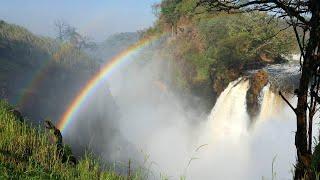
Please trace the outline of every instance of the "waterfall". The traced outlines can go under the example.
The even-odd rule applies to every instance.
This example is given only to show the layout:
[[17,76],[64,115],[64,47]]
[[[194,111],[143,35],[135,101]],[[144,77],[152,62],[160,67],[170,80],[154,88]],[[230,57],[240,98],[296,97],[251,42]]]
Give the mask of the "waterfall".
[[270,88],[270,83],[263,88],[261,95],[261,99],[262,98],[260,102],[261,104],[260,112],[258,117],[258,121],[268,120],[269,119],[276,116],[284,109],[284,105],[285,105],[283,101],[279,95],[274,93]]
[[[154,174],[163,174],[173,179],[179,179],[182,175],[189,179],[197,179],[201,180],[220,179],[228,180],[237,179],[241,180],[272,179],[272,163],[275,156],[274,170],[277,174],[276,179],[292,179],[291,170],[295,161],[294,135],[295,127],[294,113],[268,85],[261,91],[260,100],[261,108],[254,125],[248,126],[251,121],[247,112],[246,97],[249,87],[249,79],[243,78],[231,82],[218,98],[210,114],[206,118],[192,117],[199,121],[191,121],[186,117],[186,113],[193,114],[193,109],[186,109],[176,96],[162,96],[159,102],[156,97],[162,93],[154,93],[154,81],[149,74],[150,67],[147,74],[140,71],[134,71],[134,75],[121,79],[115,80],[116,84],[120,82],[127,86],[119,85],[119,88],[111,88],[123,113],[119,122],[121,134],[137,149],[141,149],[143,157],[147,157],[153,163],[145,165]],[[118,156],[124,159],[138,156],[129,152]],[[124,145],[114,143],[120,148]],[[153,176],[148,179],[159,179]],[[115,87],[111,81],[111,87]],[[170,93],[170,87],[166,90]]]
[[248,119],[249,118],[246,111],[246,94],[249,87],[249,80],[239,79],[230,83],[226,89],[222,92],[217,101],[211,113],[208,118],[208,122],[210,127],[212,127],[213,135],[212,133],[214,139],[228,137],[237,138],[247,133]]
[[[249,117],[246,110],[247,107],[246,102],[246,95],[249,88],[249,81],[241,78],[228,84],[228,87],[222,92],[218,98],[216,103],[208,117],[208,121],[209,125],[212,129],[213,134],[214,138],[219,137],[223,138],[227,136],[239,137],[248,133],[248,129]],[[277,119],[285,108],[285,104],[280,96],[272,91],[268,83],[262,90],[259,97],[260,105],[260,111],[257,120],[258,122],[273,119]]]
[[[208,121],[203,125],[205,126],[202,131],[203,135],[199,141],[204,143],[208,143],[208,147],[198,155],[200,160],[190,169],[191,179],[259,179],[263,178],[272,179],[272,160],[276,157],[274,166],[274,170],[277,174],[277,179],[288,179],[292,178],[290,172],[292,165],[295,161],[294,133],[294,115],[288,107],[283,103],[281,98],[271,90],[270,85],[265,86],[261,92],[260,99],[261,109],[254,125],[248,129],[249,117],[246,108],[246,95],[249,88],[249,82],[245,79],[240,79],[231,82],[218,98],[216,103],[208,117]],[[208,171],[211,173],[198,173]]]

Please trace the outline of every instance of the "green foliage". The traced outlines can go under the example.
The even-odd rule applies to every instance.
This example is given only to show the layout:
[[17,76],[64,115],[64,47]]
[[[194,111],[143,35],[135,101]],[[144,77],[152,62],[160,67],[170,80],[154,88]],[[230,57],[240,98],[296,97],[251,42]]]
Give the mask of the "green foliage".
[[[22,47],[28,45],[29,48],[38,49],[42,51],[50,52],[54,47],[55,43],[52,39],[44,37],[39,37],[34,35],[26,29],[20,26],[15,25],[6,23],[5,21],[0,20],[0,34],[1,44],[3,47],[6,42],[8,46],[9,45],[14,45]],[[10,46],[12,47],[10,48],[16,48],[14,47]]]
[[19,65],[33,68],[39,64],[48,61],[50,58],[50,51],[55,49],[55,45],[54,41],[48,38],[40,37],[35,36],[27,30],[19,26],[8,24],[4,21],[0,21],[0,50],[1,58],[9,60],[14,63]]
[[71,70],[93,70],[98,67],[97,66],[95,59],[94,59],[82,51],[80,51],[71,44],[69,43],[62,43],[53,54],[52,57],[54,63],[59,66],[63,68],[67,68]]
[[193,11],[196,6],[197,2],[196,0],[184,0],[183,3],[178,4],[177,6],[177,10],[180,14],[187,15],[192,15]]
[[33,128],[26,124],[18,121],[17,117],[13,113],[9,112],[11,108],[6,102],[1,100],[0,105],[0,179],[80,179],[125,179],[125,177],[117,175],[111,171],[103,171],[99,162],[89,155],[87,155],[79,161],[79,164],[75,166],[67,164],[63,164],[57,156],[57,152],[56,146],[50,143],[47,134],[40,128]]
[[287,55],[292,52],[294,44],[294,36],[289,32],[281,31],[280,24],[265,13],[252,13],[250,14],[239,14],[231,15],[221,14],[212,18],[201,20],[198,26],[207,47],[212,52],[211,57],[217,60],[217,63],[227,67],[231,65],[237,65],[245,63],[249,61],[257,61],[260,54],[264,53],[268,54],[271,58],[274,58]]
[[161,8],[160,12],[162,16],[163,15],[165,22],[171,25],[173,25],[178,21],[180,17],[180,13],[176,10],[178,5],[183,1],[181,0],[165,0],[161,2]]
[[[272,64],[277,59],[284,57],[292,53],[296,50],[295,38],[293,32],[289,30],[282,30],[285,26],[285,22],[275,19],[271,16],[265,13],[256,12],[241,14],[228,14],[220,12],[215,12],[211,13],[202,11],[203,7],[196,5],[197,0],[164,0],[158,6],[160,14],[156,25],[148,32],[170,32],[172,36],[167,43],[165,47],[164,53],[170,52],[181,76],[177,76],[179,82],[186,81],[179,84],[188,84],[189,87],[194,87],[205,82],[210,82],[210,71],[212,66],[216,71],[216,76],[225,76],[226,70],[233,69],[239,71],[247,64],[256,63],[271,63],[263,61],[270,60]],[[171,33],[174,28],[175,34]]]
[[[94,72],[98,69],[98,60],[90,55],[82,49],[80,49],[71,43],[66,41],[62,42],[54,39],[37,36],[25,29],[19,26],[0,21],[0,98],[5,98],[14,104],[19,103],[19,98],[24,95],[29,97],[33,97],[31,108],[26,111],[35,118],[37,116],[48,117],[55,119],[60,115],[69,102],[80,85],[90,78]],[[38,77],[41,72],[41,81],[37,82],[37,87],[31,91],[27,89],[33,78]],[[21,109],[29,105],[29,100]]]
[[317,143],[314,149],[312,160],[311,164],[311,168],[315,173],[315,174],[319,175],[320,171],[320,146],[319,142],[315,142]]

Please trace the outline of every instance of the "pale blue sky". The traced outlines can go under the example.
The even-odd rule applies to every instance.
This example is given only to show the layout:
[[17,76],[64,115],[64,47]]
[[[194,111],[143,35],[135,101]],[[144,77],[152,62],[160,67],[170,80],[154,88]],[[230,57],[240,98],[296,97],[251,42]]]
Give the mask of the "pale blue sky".
[[155,19],[151,6],[161,0],[0,0],[0,19],[23,26],[37,34],[49,36],[54,36],[54,20],[61,19],[78,28],[80,32],[85,34],[93,38],[98,41],[101,41],[111,34],[119,32],[130,32],[146,28],[152,25]]

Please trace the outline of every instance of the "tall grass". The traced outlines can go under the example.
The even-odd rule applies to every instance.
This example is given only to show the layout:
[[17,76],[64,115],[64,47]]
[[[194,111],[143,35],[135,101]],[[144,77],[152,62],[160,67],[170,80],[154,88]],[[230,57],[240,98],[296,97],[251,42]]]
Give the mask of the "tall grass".
[[[14,108],[9,105],[6,101],[0,100],[0,179],[81,179],[85,179],[128,180],[160,179],[163,180],[172,179],[168,176],[161,173],[157,175],[151,170],[151,166],[156,165],[156,163],[150,160],[148,155],[145,156],[142,166],[133,167],[131,159],[127,162],[114,164],[114,167],[106,165],[101,158],[99,159],[88,153],[81,158],[76,165],[62,162],[58,155],[58,151],[56,145],[50,142],[50,133],[48,132],[42,126],[35,127],[25,122],[22,122],[12,111]],[[120,175],[117,171],[115,167],[122,164],[122,169],[127,169],[128,173]],[[186,179],[186,171],[179,179],[184,180]],[[186,168],[188,168],[192,160],[192,158]],[[197,152],[204,144],[195,151]]]
[[13,109],[5,102],[0,100],[0,179],[106,179],[110,180],[117,179],[128,179],[124,176],[121,176],[112,171],[106,171],[102,170],[100,163],[90,155],[87,155],[82,158],[77,165],[73,165],[66,163],[62,163],[60,158],[57,155],[57,150],[56,146],[50,143],[48,134],[41,127],[37,128],[34,128],[18,119],[10,110]]

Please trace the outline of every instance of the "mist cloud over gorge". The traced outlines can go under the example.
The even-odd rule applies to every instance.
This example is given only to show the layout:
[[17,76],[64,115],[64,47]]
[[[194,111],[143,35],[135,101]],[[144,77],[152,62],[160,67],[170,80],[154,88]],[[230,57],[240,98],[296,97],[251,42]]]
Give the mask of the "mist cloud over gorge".
[[[68,132],[70,139],[78,136],[79,142],[89,142],[90,146],[109,161],[126,163],[130,158],[136,166],[146,166],[155,174],[163,173],[175,179],[184,175],[192,179],[209,179],[213,178],[230,179],[237,177],[241,179],[254,179],[271,176],[273,160],[276,156],[275,165],[278,177],[287,178],[291,176],[290,172],[295,154],[293,143],[294,119],[292,112],[285,106],[277,104],[272,99],[266,98],[267,106],[273,105],[281,109],[276,115],[262,113],[254,127],[248,128],[249,118],[246,112],[245,96],[248,85],[242,82],[225,90],[225,94],[220,96],[210,116],[194,108],[181,98],[177,89],[171,85],[173,76],[169,62],[162,58],[161,54],[149,49],[147,53],[136,55],[130,63],[120,68],[108,79],[106,84],[101,85],[91,98],[84,109],[77,115],[78,119]],[[149,179],[157,179],[158,175],[152,175]],[[147,157],[147,164],[143,161]]]

